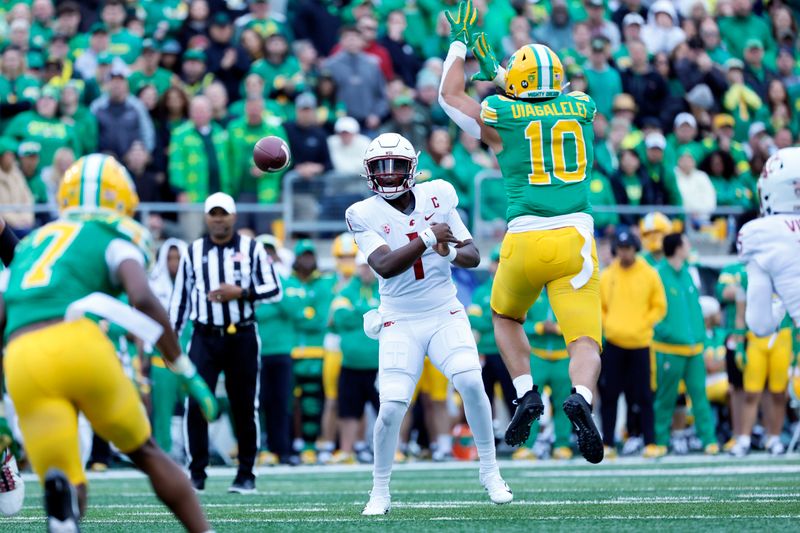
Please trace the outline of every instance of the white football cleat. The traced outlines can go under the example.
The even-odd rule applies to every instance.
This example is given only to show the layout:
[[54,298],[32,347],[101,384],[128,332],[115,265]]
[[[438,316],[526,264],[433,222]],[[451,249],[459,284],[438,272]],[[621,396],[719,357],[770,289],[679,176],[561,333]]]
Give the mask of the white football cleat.
[[0,462],[0,514],[7,517],[17,514],[22,508],[25,493],[24,482],[20,476],[16,461],[10,450],[6,448],[0,456],[2,459]]
[[389,513],[391,509],[391,499],[390,495],[380,496],[370,493],[370,498],[363,510],[361,514],[364,516],[376,516],[385,515]]
[[488,494],[492,502],[499,505],[510,503],[513,499],[513,493],[507,484],[500,475],[498,471],[481,479],[481,482]]
[[785,454],[785,448],[783,444],[778,436],[771,436],[768,440],[765,446],[768,453],[773,456]]

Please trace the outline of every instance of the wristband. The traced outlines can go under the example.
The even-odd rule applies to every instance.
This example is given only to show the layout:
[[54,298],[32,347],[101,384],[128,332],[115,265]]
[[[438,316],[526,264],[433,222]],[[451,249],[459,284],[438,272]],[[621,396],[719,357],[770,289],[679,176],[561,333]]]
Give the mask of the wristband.
[[186,378],[190,378],[197,373],[195,366],[186,354],[181,354],[176,360],[171,363],[170,367],[173,372]]
[[460,41],[455,41],[450,44],[448,52],[449,57],[452,53],[454,57],[457,57],[465,60],[467,49],[466,44]]
[[505,90],[506,82],[506,77],[507,71],[502,67],[498,67],[497,73],[495,77],[492,81],[498,87]]
[[446,257],[450,263],[452,263],[456,260],[458,253],[457,249],[454,246],[450,245],[448,254]]
[[430,248],[436,244],[438,240],[434,234],[430,227],[419,234],[419,238],[424,242],[426,248]]

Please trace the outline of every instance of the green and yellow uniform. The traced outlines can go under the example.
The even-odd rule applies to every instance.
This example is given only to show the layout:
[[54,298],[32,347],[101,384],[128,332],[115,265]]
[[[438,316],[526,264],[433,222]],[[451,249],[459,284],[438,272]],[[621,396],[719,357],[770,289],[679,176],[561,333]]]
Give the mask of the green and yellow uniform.
[[[539,297],[530,310],[525,325],[525,330],[531,345],[531,373],[535,384],[541,392],[548,386],[550,393],[555,437],[554,448],[569,447],[572,427],[570,422],[561,406],[571,392],[571,380],[569,376],[569,359],[563,336],[557,325],[557,333],[544,332],[544,322],[556,322],[555,314],[550,306],[546,291],[542,291]],[[532,447],[539,432],[539,424],[538,420],[533,423],[527,446]]]
[[675,269],[665,259],[656,266],[663,283],[667,300],[667,314],[661,323],[656,326],[652,346],[656,354],[656,388],[654,401],[655,431],[656,444],[666,446],[669,441],[671,423],[677,400],[680,381],[684,381],[691,400],[698,436],[705,447],[715,442],[715,433],[711,410],[706,394],[706,375],[703,353],[706,337],[705,327],[699,300],[699,294],[689,270],[689,266],[684,264],[679,271]]
[[[504,149],[497,154],[508,200],[507,219],[509,227],[501,248],[501,260],[492,293],[492,309],[500,314],[514,318],[523,318],[543,287],[547,286],[551,303],[560,323],[567,343],[587,335],[601,345],[600,304],[597,260],[592,234],[591,208],[589,201],[594,135],[592,127],[596,109],[593,100],[584,93],[574,92],[547,99],[523,101],[500,95],[490,95],[482,103],[481,120],[497,130]],[[554,76],[554,70],[541,67],[540,77]],[[552,217],[561,217],[559,225],[551,223]],[[514,70],[510,60],[509,71]]]
[[[719,327],[712,330],[706,330],[706,340],[703,355],[706,364],[711,363],[718,364],[725,361],[727,348],[726,343],[729,333],[725,328]],[[726,404],[729,384],[726,372],[723,367],[722,371],[714,373],[709,373],[706,378],[706,395],[710,403]]]
[[[83,411],[101,438],[111,441],[123,452],[130,452],[139,448],[150,436],[150,425],[136,389],[121,367],[113,345],[96,322],[87,318],[51,324],[13,338],[8,346],[4,364],[9,393],[14,401],[31,464],[42,481],[48,468],[60,468],[74,485],[86,482],[78,449],[77,410]],[[11,336],[22,328],[46,321],[63,319],[69,306],[97,292],[116,297],[123,291],[115,277],[118,264],[127,259],[135,259],[145,265],[150,259],[150,237],[146,229],[128,217],[74,211],[33,232],[18,245],[4,296],[8,319],[5,334]]]
[[299,397],[301,416],[301,434],[306,443],[313,444],[320,432],[321,417],[324,400],[322,377],[325,351],[324,346],[324,338],[328,328],[330,306],[333,296],[334,276],[317,272],[304,282],[294,273],[288,278],[285,290],[286,296],[299,298],[303,316],[295,322],[295,343],[290,355],[294,360],[295,395]]
[[332,330],[341,337],[342,367],[357,370],[378,370],[378,340],[367,337],[363,328],[363,314],[379,306],[379,296],[377,279],[370,284],[364,284],[359,277],[355,276],[342,289],[334,299],[331,306],[332,318]]

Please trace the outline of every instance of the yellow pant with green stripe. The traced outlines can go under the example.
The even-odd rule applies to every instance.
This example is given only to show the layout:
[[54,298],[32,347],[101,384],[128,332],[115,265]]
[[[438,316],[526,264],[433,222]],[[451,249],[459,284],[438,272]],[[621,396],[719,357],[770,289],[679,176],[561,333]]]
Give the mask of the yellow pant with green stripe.
[[570,281],[581,271],[584,260],[580,252],[585,241],[574,227],[566,227],[557,229],[505,234],[501,247],[499,267],[492,287],[491,307],[496,313],[515,319],[524,319],[528,310],[537,299],[543,287],[547,287],[549,300],[567,345],[581,337],[589,337],[602,346],[601,329],[601,309],[597,253],[596,246],[592,243],[593,274],[587,283],[579,289],[574,289]]
[[3,361],[8,391],[15,405],[27,453],[33,469],[42,481],[49,468],[61,469],[73,485],[86,482],[78,446],[78,411],[83,412],[99,436],[115,444],[122,453],[129,453],[141,447],[152,433],[145,409],[133,384],[125,374],[112,344],[96,323],[85,318],[72,322],[63,322],[21,335],[9,344]]

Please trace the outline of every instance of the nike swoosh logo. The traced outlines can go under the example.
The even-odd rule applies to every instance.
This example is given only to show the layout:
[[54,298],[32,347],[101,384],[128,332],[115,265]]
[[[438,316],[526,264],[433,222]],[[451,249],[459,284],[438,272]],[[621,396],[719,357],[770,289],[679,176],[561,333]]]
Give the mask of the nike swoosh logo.
[[460,310],[456,310],[454,311],[450,311],[450,314],[453,315],[458,314],[456,313],[460,312]]
[[434,216],[434,214],[430,214],[432,215],[426,216],[423,218],[427,221]]

